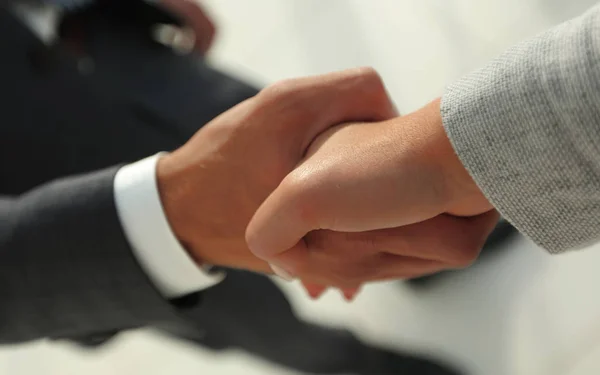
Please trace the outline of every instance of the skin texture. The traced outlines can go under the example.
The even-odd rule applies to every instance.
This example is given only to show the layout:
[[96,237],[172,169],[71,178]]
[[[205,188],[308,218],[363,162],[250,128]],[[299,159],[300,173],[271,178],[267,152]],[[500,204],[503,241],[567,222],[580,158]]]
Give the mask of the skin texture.
[[[318,296],[323,286],[336,286],[351,291],[365,282],[393,278],[407,278],[469,265],[473,262],[498,219],[498,215],[461,164],[444,132],[438,99],[413,114],[379,122],[363,123],[349,123],[333,127],[323,133],[311,144],[304,159],[294,171],[290,173],[260,207],[248,225],[246,239],[255,255],[281,268],[291,275],[305,280],[311,295]],[[342,249],[335,242],[340,238],[357,246]],[[316,243],[325,251],[314,251],[311,247]]]
[[[176,236],[198,262],[270,273],[270,266],[250,252],[245,240],[245,230],[254,213],[265,199],[298,164],[315,137],[333,125],[350,121],[381,121],[395,116],[395,111],[379,76],[370,68],[351,70],[327,75],[280,82],[264,90],[258,95],[223,114],[204,127],[184,146],[160,160],[157,167],[158,185],[166,215]],[[316,252],[324,251],[322,245],[333,243],[340,249],[350,249],[357,246],[352,239],[341,236],[329,237],[325,232],[314,236],[309,246]]]

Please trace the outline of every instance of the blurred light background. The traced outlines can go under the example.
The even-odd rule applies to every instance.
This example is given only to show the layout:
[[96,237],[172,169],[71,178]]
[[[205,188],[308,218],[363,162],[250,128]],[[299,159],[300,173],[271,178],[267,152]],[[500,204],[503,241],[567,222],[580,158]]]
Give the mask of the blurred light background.
[[[475,375],[588,375],[600,373],[600,298],[596,290],[600,282],[600,249],[551,257],[524,239],[518,238],[509,243],[509,249],[463,272],[452,275],[426,288],[417,289],[395,282],[368,286],[353,304],[346,304],[338,293],[330,292],[317,302],[309,301],[298,284],[281,283],[299,314],[309,320],[348,328],[368,342],[429,353],[462,364]],[[592,0],[204,0],[219,27],[218,41],[209,58],[215,66],[261,86],[283,78],[321,73],[357,66],[373,66],[380,72],[401,112],[409,112],[442,94],[445,85],[467,72],[480,66],[514,43],[580,13],[596,2]],[[235,351],[217,355],[143,330],[126,334],[98,351],[87,351],[70,345],[44,342],[0,349],[0,375],[37,374],[59,375],[82,374],[146,374],[275,375],[296,374]]]

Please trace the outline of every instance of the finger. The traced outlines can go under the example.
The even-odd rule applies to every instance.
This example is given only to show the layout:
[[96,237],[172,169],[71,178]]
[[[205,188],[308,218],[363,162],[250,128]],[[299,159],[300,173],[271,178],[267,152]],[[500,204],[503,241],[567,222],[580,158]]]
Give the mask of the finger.
[[349,288],[343,289],[341,290],[342,294],[344,297],[348,302],[352,302],[356,297],[360,291],[360,287],[358,288]]
[[444,215],[421,223],[395,229],[375,231],[368,233],[340,233],[328,231],[311,232],[305,239],[291,249],[274,257],[276,261],[296,276],[314,283],[345,288],[352,288],[369,281],[410,278],[438,272],[445,269],[465,267],[471,264],[477,257],[486,239],[493,229],[498,219],[497,212],[491,211],[485,214],[470,218],[453,217]]
[[385,263],[376,275],[367,281],[404,280],[426,275],[433,274],[452,268],[449,264],[437,261],[424,259],[407,257],[398,255],[386,254],[383,258]]
[[282,193],[284,189],[277,189],[263,204],[257,211],[247,227],[246,234],[247,245],[254,255],[269,262],[273,263],[273,258],[277,257],[282,253],[298,245],[303,236],[314,229],[311,220],[308,220],[304,213],[296,211],[301,207]]
[[404,228],[406,232],[402,235],[408,239],[406,248],[398,248],[390,253],[406,256],[414,256],[439,261],[457,268],[467,267],[477,259],[483,246],[499,220],[498,211],[492,210],[483,214],[472,217],[460,217],[448,215],[441,215],[433,219]]
[[[324,292],[329,288],[319,284],[312,283],[304,281],[302,283],[305,289],[311,298],[316,300],[321,297]],[[360,291],[360,287],[340,289],[342,296],[349,302],[353,301],[357,295]]]
[[312,299],[317,299],[321,297],[323,293],[327,290],[327,287],[322,285],[317,284],[304,281],[302,283],[307,292]]
[[[301,266],[308,264],[308,253],[302,241],[301,245],[296,246],[295,248],[278,256],[276,261],[280,264],[286,264],[286,269],[284,272],[285,278],[293,278],[292,274],[306,273],[305,268]],[[328,288],[327,283],[318,283],[305,280],[302,280],[302,283],[310,297],[313,299],[318,299]],[[356,296],[360,291],[361,285],[357,284],[350,286],[346,285],[345,289],[341,289],[342,294],[346,300],[350,302],[354,300]],[[279,269],[283,269],[278,266],[273,266]],[[317,277],[314,279],[317,280],[321,278]]]
[[270,264],[270,267],[274,274],[278,276],[282,279],[286,281],[292,281],[295,279],[293,275],[287,271],[282,267],[274,264]]
[[300,118],[304,120],[296,125],[296,136],[301,138],[303,142],[298,142],[298,138],[288,136],[288,140],[301,157],[316,136],[327,129],[338,124],[351,121],[383,121],[397,116],[397,111],[389,96],[381,77],[373,68],[361,67],[315,76],[284,80],[268,87],[259,94],[260,100],[264,102],[267,110],[278,107],[285,116],[280,122],[282,129],[288,132],[293,118]]
[[366,259],[358,263],[330,262],[311,262],[310,270],[301,276],[312,282],[330,286],[340,288],[345,298],[351,298],[357,291],[356,285],[360,285],[368,282],[401,279],[407,279],[427,274],[435,273],[450,268],[447,264],[439,262],[415,258],[406,257],[390,254],[380,254],[370,259]]
[[343,255],[347,260],[360,259],[366,256],[383,252],[398,255],[436,261],[450,265],[461,266],[469,264],[477,255],[481,247],[497,223],[499,216],[495,210],[477,217],[465,218],[446,215],[441,215],[423,222],[401,227],[364,232],[347,233],[324,230],[314,231],[308,234],[305,239],[309,247],[322,256],[332,256],[327,253],[327,249],[338,249],[334,255],[338,256]]
[[379,253],[368,256],[354,257],[343,256],[343,252],[336,252],[334,256],[320,249],[313,249],[309,250],[304,241],[300,241],[297,245],[285,252],[279,254],[271,261],[278,265],[291,275],[311,284],[324,285],[351,290],[358,289],[360,285],[367,282],[394,279],[405,279],[438,272],[455,266],[443,262],[404,256],[387,253]]
[[[269,260],[268,261],[272,268],[282,271],[283,275],[291,279],[300,278],[301,280],[308,281],[303,278],[298,275],[303,275],[307,273],[307,269],[310,265],[309,252],[305,242],[300,240],[298,243],[286,251],[276,254],[270,255]],[[327,285],[326,283],[321,285]]]

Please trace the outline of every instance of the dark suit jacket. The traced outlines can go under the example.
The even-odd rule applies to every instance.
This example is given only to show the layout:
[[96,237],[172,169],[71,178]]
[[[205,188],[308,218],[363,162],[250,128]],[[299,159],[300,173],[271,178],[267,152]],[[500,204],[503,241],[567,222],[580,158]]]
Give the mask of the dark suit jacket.
[[[201,296],[190,296],[179,301],[167,301],[161,297],[135,259],[119,223],[113,198],[113,178],[120,164],[136,160],[162,150],[171,150],[182,144],[196,129],[177,126],[177,116],[196,117],[198,127],[239,101],[254,94],[254,90],[204,66],[196,59],[179,59],[168,74],[149,80],[144,67],[132,61],[118,67],[131,82],[124,79],[117,85],[112,79],[110,62],[98,64],[94,73],[85,77],[80,74],[74,60],[58,49],[48,50],[18,21],[3,10],[0,14],[0,80],[3,84],[0,97],[2,119],[0,132],[0,343],[19,342],[41,338],[79,338],[106,334],[134,327],[172,324],[182,319],[186,310],[199,308]],[[170,51],[149,41],[136,55],[141,60],[146,52],[162,63],[173,55]],[[170,86],[179,82],[188,84],[189,89],[178,90],[180,96],[167,103],[158,101]],[[113,30],[134,38],[138,36],[134,30]],[[192,70],[201,84],[187,82]],[[211,105],[190,105],[190,100]],[[103,40],[95,40],[93,45],[102,46]],[[164,111],[157,110],[157,103],[162,103]]]

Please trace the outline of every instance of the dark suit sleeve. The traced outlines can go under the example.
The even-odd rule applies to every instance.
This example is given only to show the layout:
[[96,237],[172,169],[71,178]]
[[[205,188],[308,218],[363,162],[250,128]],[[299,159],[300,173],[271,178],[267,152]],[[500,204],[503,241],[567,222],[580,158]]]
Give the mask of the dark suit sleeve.
[[160,296],[136,261],[123,232],[116,211],[113,194],[113,181],[117,167],[84,175],[62,179],[48,183],[20,196],[0,198],[0,343],[21,342],[41,338],[65,338],[74,339],[104,334],[147,325],[178,321],[179,317],[174,307]]

